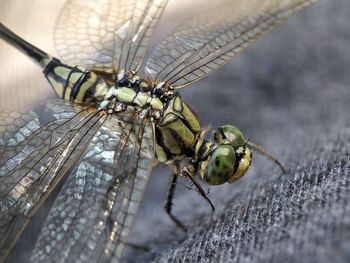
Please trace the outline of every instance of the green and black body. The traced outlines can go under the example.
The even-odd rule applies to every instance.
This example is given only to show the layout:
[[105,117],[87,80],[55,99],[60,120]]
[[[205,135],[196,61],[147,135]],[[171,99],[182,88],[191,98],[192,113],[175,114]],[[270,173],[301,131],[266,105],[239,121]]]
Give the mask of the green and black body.
[[136,111],[149,110],[149,119],[153,122],[155,155],[160,162],[171,164],[185,159],[195,172],[199,171],[202,178],[210,184],[219,184],[235,181],[245,173],[251,164],[251,151],[246,147],[246,143],[241,132],[235,127],[227,125],[217,130],[216,137],[222,139],[212,142],[205,139],[205,130],[201,126],[196,114],[181,96],[164,83],[150,83],[129,72],[120,74],[114,79],[108,79],[97,72],[78,66],[66,64],[42,51],[21,38],[0,23],[0,37],[23,52],[40,65],[45,76],[59,97],[72,103],[85,104],[93,104],[98,110],[106,110],[113,115],[118,104],[133,107]]

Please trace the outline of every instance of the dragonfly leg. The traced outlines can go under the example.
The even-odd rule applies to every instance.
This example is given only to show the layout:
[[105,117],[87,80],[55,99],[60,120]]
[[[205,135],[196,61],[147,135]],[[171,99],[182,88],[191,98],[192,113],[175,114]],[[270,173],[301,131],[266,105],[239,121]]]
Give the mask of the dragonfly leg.
[[197,182],[194,175],[196,173],[191,172],[189,168],[188,167],[184,167],[181,171],[181,174],[185,176],[190,179],[193,184],[197,189],[198,192],[209,204],[210,205],[213,212],[215,211],[215,208],[213,204],[209,198],[208,197],[201,185]]
[[172,210],[173,200],[177,182],[178,173],[176,172],[174,172],[172,178],[169,188],[167,196],[167,199],[164,205],[164,207],[167,213],[173,222],[181,229],[185,232],[187,231],[187,229],[183,223],[176,217],[172,214]]

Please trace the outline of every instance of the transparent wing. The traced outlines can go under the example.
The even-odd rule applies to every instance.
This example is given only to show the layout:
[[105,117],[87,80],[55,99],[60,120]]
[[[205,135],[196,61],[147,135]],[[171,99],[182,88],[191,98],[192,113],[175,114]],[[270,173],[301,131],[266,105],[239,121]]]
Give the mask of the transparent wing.
[[316,2],[316,0],[232,0],[224,3],[219,6],[214,10],[195,16],[187,21],[161,42],[151,55],[146,64],[146,72],[151,79],[157,83],[165,81],[170,85],[176,88],[181,88],[211,73],[226,63],[231,57],[240,52],[252,42],[263,34],[271,29],[293,13]]
[[[57,100],[46,103],[44,119],[32,111],[24,115],[14,111],[1,111],[0,116],[0,237],[0,259],[5,257],[33,215],[59,182],[75,164],[93,136],[106,120],[106,114],[70,104],[62,101]],[[46,118],[51,115],[51,119]]]
[[134,216],[138,209],[150,173],[153,155],[153,144],[152,129],[140,119],[125,115],[113,115],[109,119],[93,138],[85,154],[81,159],[79,165],[68,178],[53,206],[38,240],[31,259],[34,262],[115,262],[119,262],[133,222]]
[[91,69],[112,73],[116,73],[120,70],[124,69],[137,71],[142,61],[150,41],[152,33],[160,18],[166,4],[168,0],[121,0],[117,1],[111,0],[73,0],[67,2],[62,11],[57,23],[55,34],[55,42],[59,55],[66,61],[76,65],[81,65]]

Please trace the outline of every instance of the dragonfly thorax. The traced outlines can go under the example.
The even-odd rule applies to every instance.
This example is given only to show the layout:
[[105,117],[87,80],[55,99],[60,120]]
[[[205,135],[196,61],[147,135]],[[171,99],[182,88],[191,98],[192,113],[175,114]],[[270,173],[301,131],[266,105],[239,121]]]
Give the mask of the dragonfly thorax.
[[194,148],[199,135],[201,131],[201,125],[195,113],[185,101],[181,98],[179,94],[176,94],[168,100],[164,105],[164,109],[160,118],[156,121],[155,130],[156,143],[155,144],[155,151],[157,158],[160,162],[171,162],[184,156],[192,156],[195,151]]

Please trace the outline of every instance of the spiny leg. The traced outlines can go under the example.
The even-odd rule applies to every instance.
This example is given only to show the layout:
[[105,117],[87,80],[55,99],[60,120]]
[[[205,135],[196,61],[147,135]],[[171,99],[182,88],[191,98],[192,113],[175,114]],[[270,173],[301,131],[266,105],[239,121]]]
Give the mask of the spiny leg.
[[209,198],[208,197],[201,185],[197,182],[195,178],[193,173],[186,167],[182,169],[181,172],[182,175],[185,176],[191,180],[191,181],[197,189],[197,190],[202,197],[210,204],[213,213],[215,210],[215,208],[213,204]]
[[179,228],[180,228],[185,232],[187,232],[187,229],[181,221],[175,217],[172,213],[172,207],[173,203],[172,200],[173,200],[176,187],[178,174],[176,170],[173,174],[169,189],[168,190],[167,199],[165,205],[164,203],[164,207],[166,211],[169,216]]

